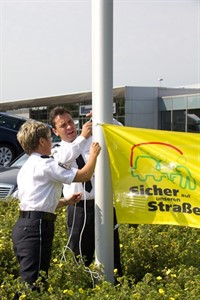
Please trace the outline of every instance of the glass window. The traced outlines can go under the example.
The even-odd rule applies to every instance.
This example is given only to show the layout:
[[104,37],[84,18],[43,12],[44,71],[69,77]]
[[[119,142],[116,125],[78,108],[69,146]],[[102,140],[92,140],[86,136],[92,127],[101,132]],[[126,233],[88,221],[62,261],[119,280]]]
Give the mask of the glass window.
[[36,108],[32,108],[30,111],[30,118],[34,119],[35,120],[42,121],[40,122],[48,123],[47,116],[47,108],[45,107],[34,107]]
[[200,94],[195,95],[189,96],[188,97],[188,108],[193,109],[198,107],[199,109],[200,105]]
[[193,110],[188,110],[187,113],[187,131],[190,132],[198,132],[199,134],[200,130],[200,109],[195,109]]
[[178,131],[185,132],[185,127],[186,129],[185,122],[185,111],[183,110],[175,110],[177,111],[173,111],[173,126],[172,130],[174,131]]
[[161,114],[161,129],[164,130],[171,130],[171,111],[162,111]]
[[163,111],[168,110],[172,110],[173,108],[173,101],[172,97],[167,98],[163,97],[164,98],[159,98],[159,110]]
[[186,97],[182,96],[183,97],[178,96],[176,97],[174,97],[173,100],[173,110],[177,110],[186,109],[187,107],[187,97],[185,96]]
[[[62,104],[62,103],[57,105],[59,105],[64,106],[71,114],[75,122],[78,132],[80,132],[83,124],[90,119],[84,115],[80,115],[79,112],[79,107],[82,105],[91,105],[92,101],[84,101],[82,102],[72,103]],[[31,109],[30,110],[30,118],[41,121],[45,123],[49,123],[49,114],[51,110],[54,106],[53,107],[49,106],[50,107],[35,107]],[[116,113],[114,114],[114,118],[120,122],[125,125],[125,98],[122,98],[118,99],[114,99],[113,103],[116,103]]]
[[113,99],[116,101],[114,101],[116,104],[116,113],[114,114],[114,118],[118,121],[122,123],[124,126],[125,124],[125,99],[124,97],[119,99]]

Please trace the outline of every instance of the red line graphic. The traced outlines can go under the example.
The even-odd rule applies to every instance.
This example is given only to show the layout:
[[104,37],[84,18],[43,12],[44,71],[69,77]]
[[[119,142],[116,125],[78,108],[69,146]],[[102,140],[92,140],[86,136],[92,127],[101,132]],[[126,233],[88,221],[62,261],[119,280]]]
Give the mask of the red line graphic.
[[132,147],[131,150],[130,162],[130,166],[133,167],[132,161],[133,159],[134,151],[136,147],[144,145],[153,144],[163,145],[171,148],[178,152],[182,155],[183,155],[183,152],[181,150],[174,146],[170,144],[162,142],[145,142],[143,143],[137,144]]

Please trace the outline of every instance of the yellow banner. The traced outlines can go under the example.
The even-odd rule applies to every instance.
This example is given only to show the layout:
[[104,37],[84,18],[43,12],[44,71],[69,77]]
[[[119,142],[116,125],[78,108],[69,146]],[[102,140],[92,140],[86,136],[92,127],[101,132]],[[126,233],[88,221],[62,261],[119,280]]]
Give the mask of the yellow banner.
[[200,135],[195,133],[188,133],[127,127],[103,124],[102,126],[109,155],[112,179],[113,197],[119,223],[146,224],[165,224],[189,226],[200,228]]

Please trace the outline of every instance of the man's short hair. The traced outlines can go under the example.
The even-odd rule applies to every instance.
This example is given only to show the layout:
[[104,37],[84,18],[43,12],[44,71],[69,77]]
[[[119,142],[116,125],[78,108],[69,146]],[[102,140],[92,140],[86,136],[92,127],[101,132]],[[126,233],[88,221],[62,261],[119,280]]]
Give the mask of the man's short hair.
[[54,108],[50,111],[49,120],[49,121],[52,127],[55,128],[55,119],[57,115],[62,115],[67,113],[68,114],[71,116],[70,110],[69,112],[64,106],[58,106]]

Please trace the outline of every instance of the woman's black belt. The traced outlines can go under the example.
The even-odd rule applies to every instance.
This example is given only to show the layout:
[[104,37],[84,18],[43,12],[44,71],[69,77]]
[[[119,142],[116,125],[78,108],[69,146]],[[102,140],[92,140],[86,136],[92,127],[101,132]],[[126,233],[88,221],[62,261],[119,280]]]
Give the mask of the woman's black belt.
[[41,219],[54,222],[56,219],[56,215],[52,213],[39,211],[20,211],[20,216],[21,218],[36,219]]

